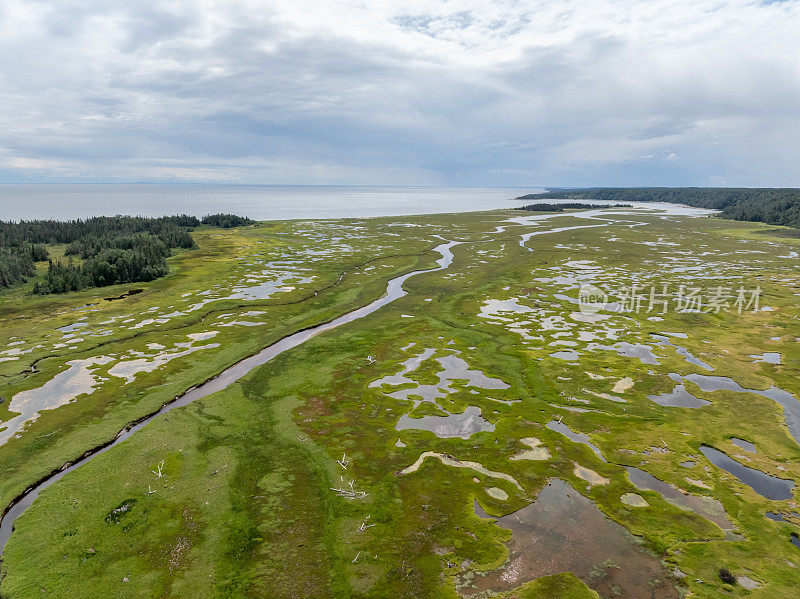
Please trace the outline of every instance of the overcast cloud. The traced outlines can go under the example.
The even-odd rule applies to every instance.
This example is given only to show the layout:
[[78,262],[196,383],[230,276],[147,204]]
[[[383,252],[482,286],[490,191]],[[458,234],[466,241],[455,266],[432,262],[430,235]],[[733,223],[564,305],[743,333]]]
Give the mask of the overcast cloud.
[[778,2],[689,0],[446,1],[166,0],[0,0],[0,182],[95,181],[218,181],[252,183],[314,183],[493,186],[672,185],[800,186],[800,0]]

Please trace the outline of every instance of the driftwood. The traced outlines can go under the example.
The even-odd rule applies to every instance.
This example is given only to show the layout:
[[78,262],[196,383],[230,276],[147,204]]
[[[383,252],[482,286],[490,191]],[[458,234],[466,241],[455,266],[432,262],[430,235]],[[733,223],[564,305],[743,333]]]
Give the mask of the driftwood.
[[339,477],[343,485],[339,488],[329,488],[340,496],[350,500],[366,498],[367,493],[363,491],[359,491],[354,488],[354,482],[350,481],[344,484],[343,478]]

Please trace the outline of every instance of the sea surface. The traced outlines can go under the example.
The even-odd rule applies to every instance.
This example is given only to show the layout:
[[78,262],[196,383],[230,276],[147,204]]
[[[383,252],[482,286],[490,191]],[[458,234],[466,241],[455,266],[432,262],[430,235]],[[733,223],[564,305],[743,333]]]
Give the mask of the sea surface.
[[260,220],[393,216],[477,211],[520,206],[523,202],[511,199],[524,194],[545,190],[533,188],[376,187],[334,186],[292,186],[169,184],[2,184],[0,188],[0,220],[71,219],[102,215],[139,215],[152,217],[176,214],[203,215],[221,212],[232,213]]

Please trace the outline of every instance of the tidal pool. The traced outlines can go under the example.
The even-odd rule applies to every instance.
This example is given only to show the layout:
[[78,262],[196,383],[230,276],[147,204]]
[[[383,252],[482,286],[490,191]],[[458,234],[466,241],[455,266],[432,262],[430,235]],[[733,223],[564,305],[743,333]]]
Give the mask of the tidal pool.
[[[437,374],[439,383],[431,385],[422,385],[407,376],[418,369],[423,362],[435,355],[436,349],[427,348],[402,363],[402,371],[394,375],[388,375],[369,383],[369,387],[381,387],[385,385],[397,385],[412,384],[416,387],[403,389],[388,393],[391,398],[412,401],[415,407],[422,401],[434,402],[438,399],[458,390],[451,385],[456,381],[466,380],[465,386],[490,390],[503,390],[511,387],[500,379],[489,377],[479,370],[471,369],[466,361],[459,357],[457,352],[436,359],[442,368]],[[418,400],[413,396],[422,397]]]
[[671,392],[657,395],[648,395],[647,398],[659,405],[666,407],[700,408],[710,404],[711,402],[697,397],[687,391],[682,383],[675,386]]
[[712,447],[702,445],[700,449],[704,456],[716,466],[730,473],[743,483],[750,487],[761,496],[774,500],[786,500],[793,498],[794,481],[778,478],[756,469],[745,466],[734,460],[724,453]]
[[600,449],[590,441],[590,439],[586,434],[578,432],[579,433],[574,432],[561,422],[562,421],[554,420],[549,422],[544,426],[567,437],[574,442],[586,445],[603,461],[606,461]]
[[[510,590],[537,578],[567,571],[571,572],[603,597],[623,596],[632,599],[663,599],[680,597],[658,557],[647,552],[633,535],[623,527],[607,518],[590,500],[584,497],[567,483],[559,479],[554,479],[539,492],[535,502],[511,514],[496,519],[496,525],[512,531],[508,559],[500,568],[485,573],[475,572],[473,577],[459,577],[460,593],[469,596],[487,592],[501,592]],[[481,518],[492,518],[475,502],[474,507],[476,515]]]
[[744,388],[729,377],[690,374],[683,378],[698,385],[704,392],[724,390],[736,392],[757,394],[770,399],[781,405],[784,409],[784,414],[787,427],[795,440],[800,446],[800,401],[792,394],[775,386],[769,388],[765,390],[759,390]]
[[[200,350],[207,349],[211,349],[219,347],[220,343],[213,343],[200,346],[190,347],[182,351],[164,352],[148,357],[120,361],[114,365],[108,370],[108,374],[112,376],[125,379],[125,384],[133,382],[138,374],[144,372],[152,372],[160,368],[170,361],[193,353]],[[178,344],[178,346],[191,345],[191,344]]]
[[213,331],[209,331],[194,333],[192,333],[185,335],[193,341],[203,341],[211,338],[217,335],[219,331],[215,331],[211,330]]
[[36,419],[41,411],[54,409],[64,405],[83,395],[92,394],[100,380],[94,373],[94,367],[107,364],[113,359],[108,356],[97,356],[84,359],[74,360],[67,362],[69,368],[59,373],[40,387],[20,392],[13,396],[8,407],[9,411],[18,413],[18,415],[0,424],[0,445],[5,444],[13,435],[22,430],[26,423]]
[[[401,363],[402,371],[394,375],[387,375],[375,381],[370,382],[368,387],[380,387],[385,384],[390,385],[399,385],[409,383],[416,383],[411,379],[406,377],[406,375],[416,370],[421,364],[435,353],[435,349],[431,348],[426,348],[420,353],[415,355]],[[412,343],[401,349],[406,350],[416,344]]]
[[478,388],[493,390],[500,390],[509,388],[511,386],[499,379],[486,376],[482,371],[471,369],[466,361],[456,355],[448,355],[436,359],[444,369],[439,375],[441,381],[449,381],[461,379],[467,379],[467,386],[480,387]]
[[314,277],[298,277],[293,274],[283,274],[274,280],[261,282],[257,284],[247,287],[236,287],[232,289],[233,293],[220,299],[230,300],[234,299],[251,300],[259,300],[268,299],[276,293],[293,291],[296,287],[284,284],[290,281],[299,284],[305,284],[311,282]]
[[409,429],[430,431],[439,438],[447,438],[458,437],[464,439],[471,437],[475,433],[485,431],[495,431],[495,425],[481,417],[481,409],[475,406],[468,406],[462,414],[450,414],[446,416],[434,416],[430,415],[419,418],[413,418],[406,414],[402,415],[396,425],[396,430],[405,430]]
[[710,371],[714,371],[714,368],[705,362],[697,358],[693,355],[686,349],[680,346],[674,346],[677,354],[682,356],[688,362]]
[[492,299],[486,299],[480,309],[479,316],[484,318],[488,318],[505,321],[511,321],[512,319],[499,315],[505,313],[520,314],[534,312],[534,308],[519,304],[519,298],[514,297],[506,300]]
[[[677,354],[683,357],[685,361],[700,367],[706,370],[712,371],[715,369],[705,362],[697,358],[685,348],[681,346],[673,344],[668,337],[663,335],[651,334],[652,337],[657,341],[659,346],[670,346],[675,348]],[[680,336],[676,333],[668,333],[668,335],[675,336]]]
[[579,359],[580,353],[576,351],[572,350],[562,350],[549,354],[550,357],[567,361],[575,361]]
[[761,362],[771,364],[780,365],[782,356],[779,352],[765,352],[759,355],[756,354],[748,356],[754,358],[754,362]]
[[[385,376],[369,383],[369,387],[382,387],[386,385],[414,385],[416,386],[387,393],[393,398],[412,402],[415,409],[422,401],[435,403],[437,399],[459,390],[452,385],[457,381],[466,381],[465,386],[471,388],[469,392],[478,393],[477,389],[502,390],[511,387],[502,380],[485,375],[482,371],[469,368],[469,364],[459,356],[457,351],[435,359],[442,368],[437,374],[439,380],[438,384],[420,384],[408,376],[434,355],[436,350],[431,348],[427,348],[403,362],[401,371],[397,374]],[[494,425],[481,416],[481,409],[475,406],[469,406],[460,414],[449,414],[445,416],[428,415],[421,418],[413,418],[407,414],[400,417],[396,425],[396,430],[414,429],[419,430],[427,430],[442,438],[455,437],[466,439],[476,432],[495,430]]]
[[652,353],[652,349],[649,345],[643,344],[634,344],[626,342],[621,342],[612,346],[590,343],[586,349],[593,350],[598,349],[612,351],[616,351],[619,356],[635,358],[639,359],[642,364],[647,364],[660,365],[659,357]]
[[630,481],[638,490],[650,490],[659,493],[665,501],[681,509],[693,512],[714,523],[724,530],[734,530],[735,526],[728,520],[724,507],[717,499],[689,494],[667,483],[644,471],[634,467],[626,467]]
[[65,333],[73,333],[79,330],[88,326],[86,318],[74,323],[57,328],[56,329],[57,331]]
[[753,453],[757,453],[757,449],[755,445],[750,442],[733,436],[730,440],[732,444],[746,451]]
[[775,512],[769,512],[769,511],[765,513],[765,517],[773,521],[780,522],[787,522],[787,521],[782,514]]

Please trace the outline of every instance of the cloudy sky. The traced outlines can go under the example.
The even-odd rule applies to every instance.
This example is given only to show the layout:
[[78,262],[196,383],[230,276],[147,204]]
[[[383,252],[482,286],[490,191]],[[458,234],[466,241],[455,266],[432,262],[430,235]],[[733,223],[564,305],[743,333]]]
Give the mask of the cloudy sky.
[[495,186],[684,185],[800,186],[800,0],[529,0],[393,0],[0,0],[0,182],[173,181],[203,182]]

